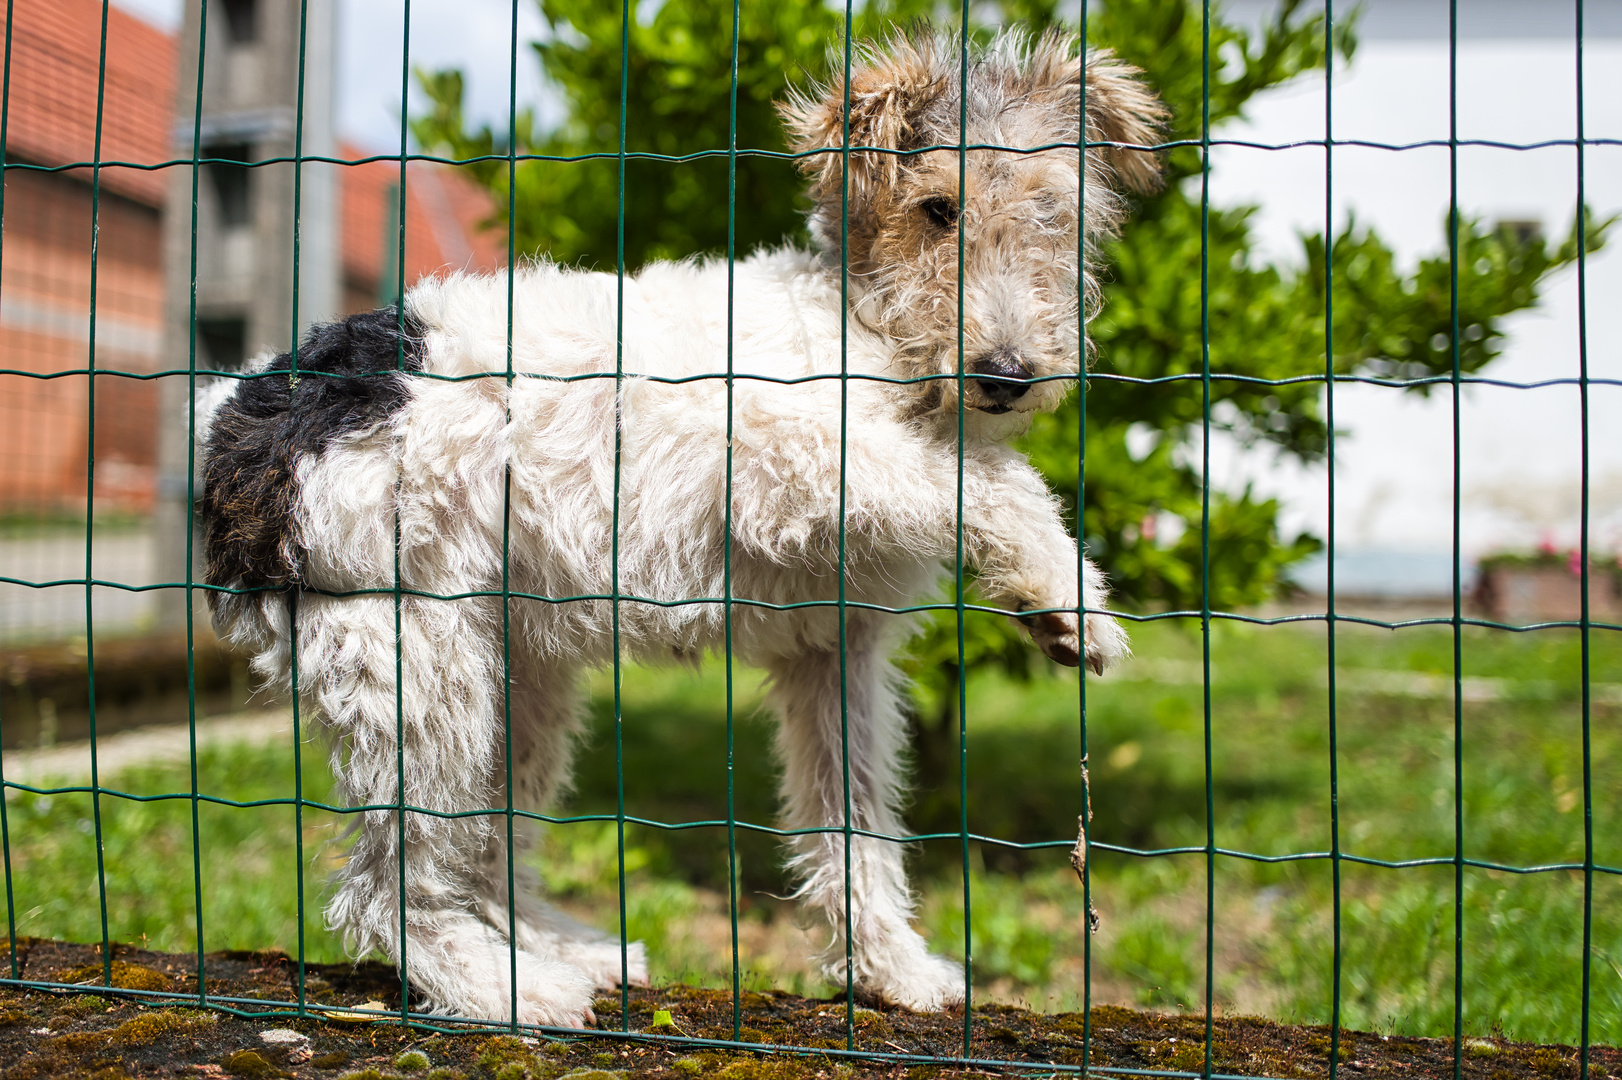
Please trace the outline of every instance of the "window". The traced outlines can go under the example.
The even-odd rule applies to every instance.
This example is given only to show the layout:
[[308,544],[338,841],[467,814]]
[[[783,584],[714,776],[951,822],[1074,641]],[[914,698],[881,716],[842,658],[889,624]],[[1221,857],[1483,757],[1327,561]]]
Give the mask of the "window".
[[252,219],[251,204],[250,172],[245,166],[231,163],[250,161],[250,147],[245,144],[224,144],[205,148],[204,157],[215,159],[207,167],[216,196],[221,224],[229,227],[250,224]]
[[203,319],[197,320],[197,367],[223,371],[235,371],[241,368],[246,359],[246,333],[245,320],[241,318],[223,318]]
[[257,38],[257,0],[220,0],[224,10],[227,33],[230,41],[233,45],[253,43]]

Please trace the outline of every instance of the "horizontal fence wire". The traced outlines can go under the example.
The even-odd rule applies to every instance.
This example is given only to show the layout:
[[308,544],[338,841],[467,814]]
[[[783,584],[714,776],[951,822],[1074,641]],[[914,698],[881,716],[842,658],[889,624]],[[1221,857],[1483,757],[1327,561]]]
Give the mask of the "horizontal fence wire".
[[[1462,1077],[1465,991],[1464,898],[1466,869],[1525,875],[1580,872],[1584,883],[1580,1074],[1588,1077],[1595,876],[1622,874],[1595,858],[1593,819],[1591,634],[1622,626],[1595,620],[1590,609],[1590,390],[1622,383],[1588,374],[1586,237],[1582,219],[1587,148],[1622,146],[1622,139],[1589,137],[1584,130],[1583,0],[1576,0],[1576,136],[1525,143],[1458,136],[1458,4],[1449,0],[1449,138],[1396,143],[1334,137],[1334,2],[1325,0],[1324,138],[1278,142],[1217,138],[1211,125],[1211,3],[1202,0],[1202,114],[1200,138],[1131,144],[1082,138],[1024,148],[967,141],[967,93],[959,94],[959,141],[900,150],[852,143],[850,92],[854,45],[852,1],[843,8],[843,136],[839,147],[787,153],[738,146],[740,0],[732,4],[728,146],[683,155],[628,150],[631,5],[622,6],[617,150],[569,155],[522,152],[510,137],[506,153],[452,157],[409,150],[407,112],[402,108],[399,153],[345,157],[303,153],[308,0],[300,0],[294,152],[245,160],[208,156],[202,136],[209,5],[200,1],[190,156],[151,163],[102,158],[109,0],[102,0],[93,158],[53,165],[10,160],[4,146],[11,109],[13,0],[7,0],[4,81],[0,85],[0,172],[89,173],[91,190],[90,319],[85,366],[40,372],[0,367],[0,376],[42,380],[85,376],[88,385],[84,577],[42,580],[0,575],[0,583],[33,588],[84,587],[91,783],[47,787],[5,778],[0,754],[0,789],[38,795],[89,794],[96,842],[103,983],[91,986],[19,978],[10,817],[0,798],[0,852],[4,859],[11,975],[1,985],[207,1005],[230,1015],[262,1017],[323,1015],[306,997],[304,813],[390,813],[403,852],[407,814],[445,820],[488,817],[504,821],[508,896],[516,895],[515,822],[615,824],[621,981],[619,1031],[592,1031],[589,1037],[898,1064],[950,1064],[1054,1073],[1226,1078],[1214,1068],[1218,858],[1265,863],[1327,862],[1332,876],[1332,982],[1329,1075],[1337,1076],[1343,1010],[1343,864],[1385,869],[1453,868],[1453,1068]],[[967,600],[963,546],[964,274],[957,278],[958,341],[956,373],[905,378],[855,373],[848,366],[850,163],[852,153],[910,156],[940,152],[957,156],[959,198],[967,189],[968,153],[1075,151],[1085,177],[1089,149],[1198,150],[1200,157],[1200,369],[1149,378],[1102,372],[1047,377],[1076,383],[1082,401],[1076,504],[1082,506],[1089,383],[1200,388],[1202,477],[1210,475],[1213,386],[1227,382],[1259,386],[1323,385],[1328,445],[1328,593],[1325,611],[1268,616],[1221,610],[1211,604],[1211,489],[1201,482],[1200,607],[1113,616],[1130,622],[1195,621],[1200,625],[1205,843],[1146,849],[1090,839],[1087,677],[1079,679],[1077,719],[1082,768],[1078,790],[1088,848],[1135,858],[1199,856],[1204,864],[1204,1065],[1200,1071],[1111,1068],[1091,1065],[1088,1026],[1080,1066],[975,1057],[971,844],[1014,851],[1071,850],[1074,838],[1015,842],[969,829],[966,680],[957,680],[959,829],[901,834],[863,828],[853,819],[846,636],[849,612],[953,613],[959,669],[965,661],[964,622],[969,613],[1034,615],[1058,610],[1086,616],[1086,607],[1011,611]],[[231,588],[194,580],[196,416],[189,410],[186,579],[137,587],[95,576],[96,381],[185,377],[193,407],[203,379],[290,379],[340,377],[299,368],[300,211],[305,167],[397,163],[396,298],[404,297],[407,164],[506,165],[506,266],[520,266],[515,222],[518,166],[531,162],[570,164],[596,161],[617,164],[616,345],[614,370],[555,377],[517,369],[513,338],[515,273],[507,273],[505,368],[457,376],[405,371],[404,343],[397,345],[394,378],[448,381],[539,379],[560,382],[613,379],[621,396],[627,384],[724,383],[730,448],[735,388],[740,381],[793,386],[837,382],[842,403],[837,598],[773,604],[733,593],[732,454],[727,452],[723,590],[721,597],[646,597],[621,590],[619,544],[623,450],[621,425],[615,428],[610,591],[550,597],[515,589],[511,577],[511,472],[504,477],[501,588],[441,594],[408,586],[401,571],[399,509],[395,509],[393,581],[388,587],[347,590]],[[1522,625],[1464,615],[1461,520],[1461,393],[1470,385],[1525,390],[1575,386],[1581,401],[1580,618]],[[1515,633],[1574,628],[1581,638],[1583,860],[1521,865],[1470,857],[1464,839],[1463,633],[1468,626]],[[1459,150],[1478,147],[1510,151],[1569,149],[1576,155],[1578,376],[1531,381],[1485,378],[1462,371],[1459,290]],[[1452,397],[1452,616],[1383,620],[1341,612],[1336,605],[1335,399],[1342,384],[1406,390],[1447,387]],[[1340,624],[1388,628],[1451,627],[1453,851],[1405,859],[1378,859],[1346,849],[1341,837],[1336,644]],[[1333,238],[1334,162],[1340,149],[1448,152],[1450,320],[1447,373],[1401,378],[1335,371]],[[1321,621],[1327,648],[1329,849],[1264,854],[1216,844],[1212,631],[1222,621],[1262,626]],[[1323,152],[1326,232],[1323,371],[1269,379],[1215,370],[1211,361],[1210,228],[1211,151],[1220,147]],[[845,429],[852,380],[903,385],[942,380],[958,392],[957,530],[952,601],[888,607],[846,597]],[[955,840],[962,853],[965,992],[961,1056],[857,1050],[850,851],[856,838],[903,844]],[[786,828],[744,820],[735,811],[734,619],[736,608],[776,611],[832,608],[839,613],[843,821],[830,827]],[[734,353],[737,170],[740,159],[796,161],[837,156],[841,165],[841,359],[839,372],[787,378],[738,370]],[[776,837],[839,836],[844,849],[845,1050],[746,1042],[742,1037],[738,833]],[[630,162],[689,163],[727,161],[727,333],[725,370],[678,378],[628,371],[624,349],[627,167]],[[723,818],[668,822],[626,813],[622,617],[627,605],[720,607],[725,671],[726,812]],[[608,603],[614,648],[611,664],[617,803],[615,813],[548,814],[515,807],[512,792],[512,605]],[[725,1040],[631,1032],[626,828],[726,831],[733,1037]],[[506,789],[503,805],[448,811],[416,805],[406,791],[401,608],[407,598],[446,601],[501,598]],[[392,598],[395,641],[396,797],[392,802],[335,806],[303,792],[298,606],[302,596]],[[294,797],[238,801],[201,790],[198,771],[195,600],[197,594],[247,595],[285,591],[291,635]],[[292,345],[287,366],[232,372],[204,370],[197,357],[199,176],[213,163],[246,168],[293,165]],[[185,591],[190,790],[156,794],[123,792],[101,782],[97,749],[94,588]],[[107,170],[190,170],[191,229],[187,366],[135,373],[97,363],[96,318],[102,178]],[[202,807],[292,807],[296,826],[297,977],[292,1001],[210,996],[204,946]],[[114,988],[102,815],[103,799],[140,803],[186,802],[190,808],[197,991],[189,994]],[[586,1037],[578,1031],[518,1024],[516,917],[508,905],[510,1020],[496,1023],[411,1010],[403,856],[399,865],[400,1008],[385,1015],[421,1031],[525,1030],[560,1039]],[[511,0],[507,130],[517,131],[518,4]],[[969,72],[970,10],[959,4],[959,76],[966,87]],[[409,101],[411,0],[405,0],[400,100]],[[1090,1024],[1093,961],[1091,936],[1083,935],[1084,1024]],[[1084,118],[1088,0],[1079,7]],[[1088,859],[1081,880],[1086,909],[1091,911],[1092,865]],[[957,255],[963,265],[966,225],[958,218]]]
[[[939,144],[903,149],[853,143],[851,152],[896,157],[911,157],[939,151],[993,151],[1024,156],[1064,149],[1107,148],[1155,152],[1180,148],[1231,147],[1266,151],[1315,150],[1330,146],[1401,152],[1428,149],[1473,148],[1521,151],[1579,147],[1622,146],[1622,138],[1587,137],[1579,139],[1552,139],[1533,142],[1514,142],[1484,139],[1424,140],[1406,143],[1389,143],[1351,139],[1316,139],[1269,143],[1238,139],[1176,140],[1152,143],[1136,143],[1090,139],[1085,142],[1056,142],[1019,146],[991,143]],[[248,159],[200,157],[197,164],[219,164],[250,169],[279,164],[321,164],[345,166],[404,161],[459,166],[487,163],[542,162],[561,164],[620,160],[619,153],[608,151],[571,155],[552,155],[515,151],[510,154],[450,156],[416,152],[352,156],[316,155],[269,155]],[[628,150],[624,160],[682,164],[705,160],[762,159],[792,162],[841,154],[842,148],[793,152],[738,148],[734,156],[729,150],[707,150],[677,155]],[[195,162],[189,157],[148,163],[121,160],[81,161],[52,165],[29,162],[10,162],[4,167],[20,171],[53,173],[100,169],[151,171],[191,167]]]

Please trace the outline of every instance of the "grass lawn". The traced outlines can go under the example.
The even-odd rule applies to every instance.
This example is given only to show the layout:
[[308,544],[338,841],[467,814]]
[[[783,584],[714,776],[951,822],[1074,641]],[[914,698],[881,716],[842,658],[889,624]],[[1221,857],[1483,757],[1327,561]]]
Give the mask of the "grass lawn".
[[[1381,631],[1343,625],[1339,635],[1338,759],[1341,850],[1375,860],[1444,859],[1444,864],[1393,869],[1341,863],[1342,1002],[1347,1026],[1402,1033],[1452,1032],[1455,924],[1452,632],[1442,627]],[[1134,627],[1135,662],[1087,685],[1095,841],[1133,851],[1092,851],[1092,890],[1102,924],[1091,942],[1092,1001],[1201,1009],[1206,981],[1207,860],[1204,852],[1147,856],[1136,852],[1206,844],[1207,769],[1199,635],[1186,626],[1155,622]],[[1580,650],[1574,630],[1517,634],[1469,630],[1464,636],[1463,827],[1465,857],[1519,868],[1583,861]],[[1331,816],[1327,653],[1323,625],[1262,627],[1217,624],[1212,639],[1210,798],[1216,847],[1265,856],[1329,851]],[[1462,890],[1465,1024],[1469,1032],[1568,1042],[1579,1038],[1584,882],[1577,870],[1520,874],[1466,867]],[[1265,862],[1218,854],[1211,880],[1213,986],[1220,1009],[1320,1023],[1328,1018],[1333,984],[1334,890],[1329,859]],[[1079,684],[1058,674],[1025,685],[985,678],[969,688],[969,819],[971,831],[1024,843],[1072,840],[1078,810]],[[1061,847],[1022,852],[970,845],[975,982],[990,995],[1056,1009],[1079,1006],[1087,980],[1083,897]],[[623,685],[626,813],[670,823],[726,816],[724,679],[713,659],[701,673],[629,670]],[[627,827],[628,918],[632,935],[648,940],[657,977],[730,985],[726,833],[720,827],[670,831]],[[289,806],[227,807],[199,804],[204,943],[214,948],[297,948],[295,816]],[[196,947],[191,801],[138,802],[102,796],[109,926],[113,937],[178,951]],[[88,940],[101,936],[89,795],[21,796],[8,802],[12,894],[18,933]],[[804,957],[819,942],[793,925],[771,838],[739,830],[740,940],[748,985],[819,990]],[[1622,867],[1621,640],[1599,632],[1593,638],[1592,804],[1596,862]],[[549,827],[541,845],[553,886],[571,909],[616,929],[618,851],[612,822]],[[1622,878],[1596,874],[1592,899],[1592,1032],[1597,1041],[1622,1043]],[[738,671],[734,806],[741,821],[773,822],[775,769],[757,674]],[[926,843],[917,854],[923,927],[941,949],[962,955],[962,847],[956,840]],[[244,801],[292,796],[292,748],[204,754],[197,770],[201,791]],[[613,813],[617,797],[611,697],[600,678],[568,813]],[[320,925],[320,878],[341,855],[336,815],[305,810],[306,947],[312,959],[337,960],[343,950]],[[920,832],[958,829],[957,777],[918,795],[909,818]],[[108,780],[120,790],[144,795],[190,790],[185,769],[136,771]],[[305,796],[328,798],[323,754],[305,750]]]

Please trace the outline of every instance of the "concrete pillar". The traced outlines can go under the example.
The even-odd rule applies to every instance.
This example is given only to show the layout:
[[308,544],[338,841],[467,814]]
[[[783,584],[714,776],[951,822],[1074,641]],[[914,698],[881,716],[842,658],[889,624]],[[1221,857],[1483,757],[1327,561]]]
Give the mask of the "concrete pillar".
[[[275,160],[294,157],[299,119],[301,20],[303,14],[303,156],[334,155],[334,0],[186,0],[174,132],[174,158],[191,157],[196,123],[199,41],[204,3],[208,4],[200,130],[201,157],[244,162],[172,168],[165,220],[166,325],[165,368],[186,369],[193,342],[192,292],[195,279],[195,357],[198,370],[231,370],[264,351],[284,352],[312,323],[332,317],[340,309],[338,165]],[[200,482],[188,486],[188,380],[183,376],[163,379],[159,423],[159,478],[156,516],[158,581],[186,581],[186,523],[188,490],[200,496]],[[161,593],[157,619],[162,628],[184,627],[184,590]],[[202,546],[193,544],[192,581],[202,579]],[[298,273],[294,273],[295,223],[298,241]]]

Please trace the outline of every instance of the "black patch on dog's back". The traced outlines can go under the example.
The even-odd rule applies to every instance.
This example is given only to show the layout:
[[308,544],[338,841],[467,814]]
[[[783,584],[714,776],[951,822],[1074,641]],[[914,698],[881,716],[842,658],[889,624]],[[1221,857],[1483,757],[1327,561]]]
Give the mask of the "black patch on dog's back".
[[[392,308],[356,315],[311,329],[297,353],[297,379],[288,374],[294,363],[291,353],[276,358],[267,374],[241,380],[237,389],[218,409],[212,421],[205,450],[203,495],[200,508],[204,525],[205,581],[212,585],[247,588],[288,586],[299,579],[301,558],[294,538],[295,468],[301,455],[321,452],[337,438],[382,424],[403,406],[408,394],[407,378],[396,370],[421,371],[421,327],[407,316],[402,330],[397,311]],[[211,607],[225,594],[209,593]]]

